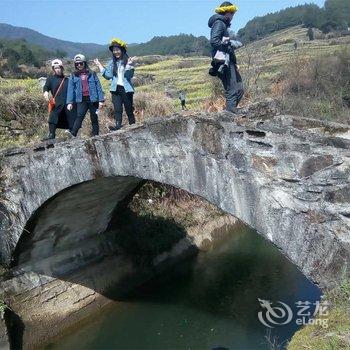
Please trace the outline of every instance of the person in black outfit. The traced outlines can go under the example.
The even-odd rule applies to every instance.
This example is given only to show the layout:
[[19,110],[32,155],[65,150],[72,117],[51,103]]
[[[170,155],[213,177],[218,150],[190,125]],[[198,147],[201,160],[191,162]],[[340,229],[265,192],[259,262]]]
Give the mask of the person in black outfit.
[[134,101],[134,91],[130,91],[132,92],[126,92],[126,94],[130,102],[132,107],[132,111],[135,112]]
[[76,115],[76,111],[73,109],[72,111],[68,111],[66,107],[66,99],[67,93],[68,79],[64,75],[64,70],[62,61],[58,59],[54,59],[51,64],[52,68],[54,74],[50,76],[46,79],[45,85],[43,86],[44,98],[49,102],[49,92],[54,97],[55,105],[52,111],[50,112],[48,121],[49,125],[49,133],[47,137],[42,140],[55,139],[56,135],[56,129],[58,128],[71,130],[73,126]]
[[[229,64],[220,77],[225,90],[226,104],[226,110],[236,114],[237,111],[237,106],[241,100],[244,93],[242,79],[237,67],[237,63],[234,49],[229,42],[222,39],[229,36],[228,28],[230,27],[233,16],[237,10],[236,6],[229,2],[224,2],[215,10],[216,14],[210,17],[207,25],[211,28],[210,43],[212,47],[212,57],[214,57],[217,51],[229,54]],[[213,75],[214,71],[218,69],[218,67],[213,67],[209,74]]]

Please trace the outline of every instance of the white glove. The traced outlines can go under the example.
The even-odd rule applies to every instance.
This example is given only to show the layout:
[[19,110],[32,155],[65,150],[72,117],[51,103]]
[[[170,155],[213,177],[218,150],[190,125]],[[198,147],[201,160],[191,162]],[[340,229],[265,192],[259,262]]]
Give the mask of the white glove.
[[234,40],[229,41],[231,42],[231,46],[236,49],[242,47],[243,45],[240,41]]
[[222,43],[224,44],[228,44],[230,40],[230,37],[225,37],[225,35],[222,39]]
[[43,94],[46,101],[49,101],[49,92],[47,91],[45,91],[44,94]]
[[73,109],[73,104],[71,103],[70,102],[67,106],[67,110],[70,111]]

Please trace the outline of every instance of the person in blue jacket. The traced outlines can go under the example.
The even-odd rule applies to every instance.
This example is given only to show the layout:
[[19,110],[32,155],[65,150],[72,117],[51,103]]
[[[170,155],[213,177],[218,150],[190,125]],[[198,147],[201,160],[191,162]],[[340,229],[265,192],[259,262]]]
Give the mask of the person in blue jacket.
[[76,137],[88,110],[89,109],[92,127],[92,136],[99,135],[98,109],[102,107],[104,102],[104,94],[102,90],[101,84],[95,72],[90,71],[88,68],[85,56],[81,54],[77,54],[74,58],[75,72],[69,77],[67,93],[67,110],[73,110],[73,104],[76,103],[77,111],[77,115],[71,133],[71,134]]
[[133,98],[134,88],[130,79],[134,76],[133,58],[129,58],[127,51],[127,44],[122,40],[114,38],[110,43],[109,49],[112,53],[112,58],[109,62],[106,69],[97,58],[93,62],[98,66],[103,77],[108,80],[111,80],[110,90],[112,97],[112,101],[114,108],[115,121],[116,123],[115,127],[108,127],[112,131],[120,129],[122,126],[122,121],[123,105],[128,117],[129,124],[134,124],[135,120],[133,108]]

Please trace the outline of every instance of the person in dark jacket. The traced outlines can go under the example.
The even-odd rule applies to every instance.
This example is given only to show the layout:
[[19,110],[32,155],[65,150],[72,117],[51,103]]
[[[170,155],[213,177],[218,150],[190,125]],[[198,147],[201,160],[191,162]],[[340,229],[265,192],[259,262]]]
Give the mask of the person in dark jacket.
[[182,110],[187,110],[186,103],[186,93],[182,90],[181,89],[179,93],[179,97],[181,104]]
[[56,135],[56,128],[67,129],[71,130],[73,126],[76,114],[74,110],[68,111],[66,107],[66,101],[68,82],[68,78],[64,76],[64,69],[62,61],[58,59],[54,59],[51,63],[53,74],[47,78],[45,83],[43,87],[44,97],[48,102],[50,99],[50,92],[55,101],[55,105],[52,111],[50,112],[48,121],[49,125],[49,133],[47,137],[42,140],[55,139]]
[[89,70],[85,56],[81,54],[77,54],[74,58],[74,62],[76,70],[69,78],[67,93],[67,110],[73,110],[73,104],[76,103],[77,112],[77,116],[73,126],[71,134],[76,137],[88,110],[90,113],[92,128],[92,136],[99,135],[98,109],[102,107],[104,103],[104,96],[100,82],[95,72]]
[[[220,77],[225,90],[226,104],[226,110],[236,114],[237,111],[237,107],[244,94],[242,79],[237,68],[237,62],[234,49],[230,44],[230,41],[223,40],[224,37],[229,37],[228,29],[230,26],[233,16],[238,8],[230,2],[224,2],[214,11],[217,13],[209,18],[208,25],[211,29],[210,39],[210,43],[212,47],[212,57],[214,57],[217,51],[229,54],[229,64]],[[214,70],[218,68],[213,66]]]
[[133,61],[136,57],[129,57],[127,53],[127,44],[119,38],[114,38],[110,41],[109,49],[113,55],[106,68],[102,65],[97,58],[93,61],[99,68],[101,73],[104,78],[111,81],[110,89],[114,111],[116,125],[108,127],[112,131],[119,130],[122,126],[122,119],[123,107],[124,105],[128,120],[130,125],[135,123],[135,118],[134,114],[133,101],[134,88],[131,80],[134,74],[134,70]]

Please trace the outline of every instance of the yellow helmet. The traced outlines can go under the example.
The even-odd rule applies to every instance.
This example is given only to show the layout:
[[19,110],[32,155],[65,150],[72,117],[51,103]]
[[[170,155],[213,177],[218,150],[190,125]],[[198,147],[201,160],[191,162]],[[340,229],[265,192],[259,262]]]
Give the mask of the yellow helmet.
[[237,12],[238,8],[237,6],[229,2],[225,2],[215,9],[215,11],[216,13],[221,14],[229,12],[229,13],[233,13]]
[[109,50],[112,51],[114,46],[117,46],[121,48],[122,49],[127,50],[127,43],[120,39],[116,38],[112,38],[110,42]]

